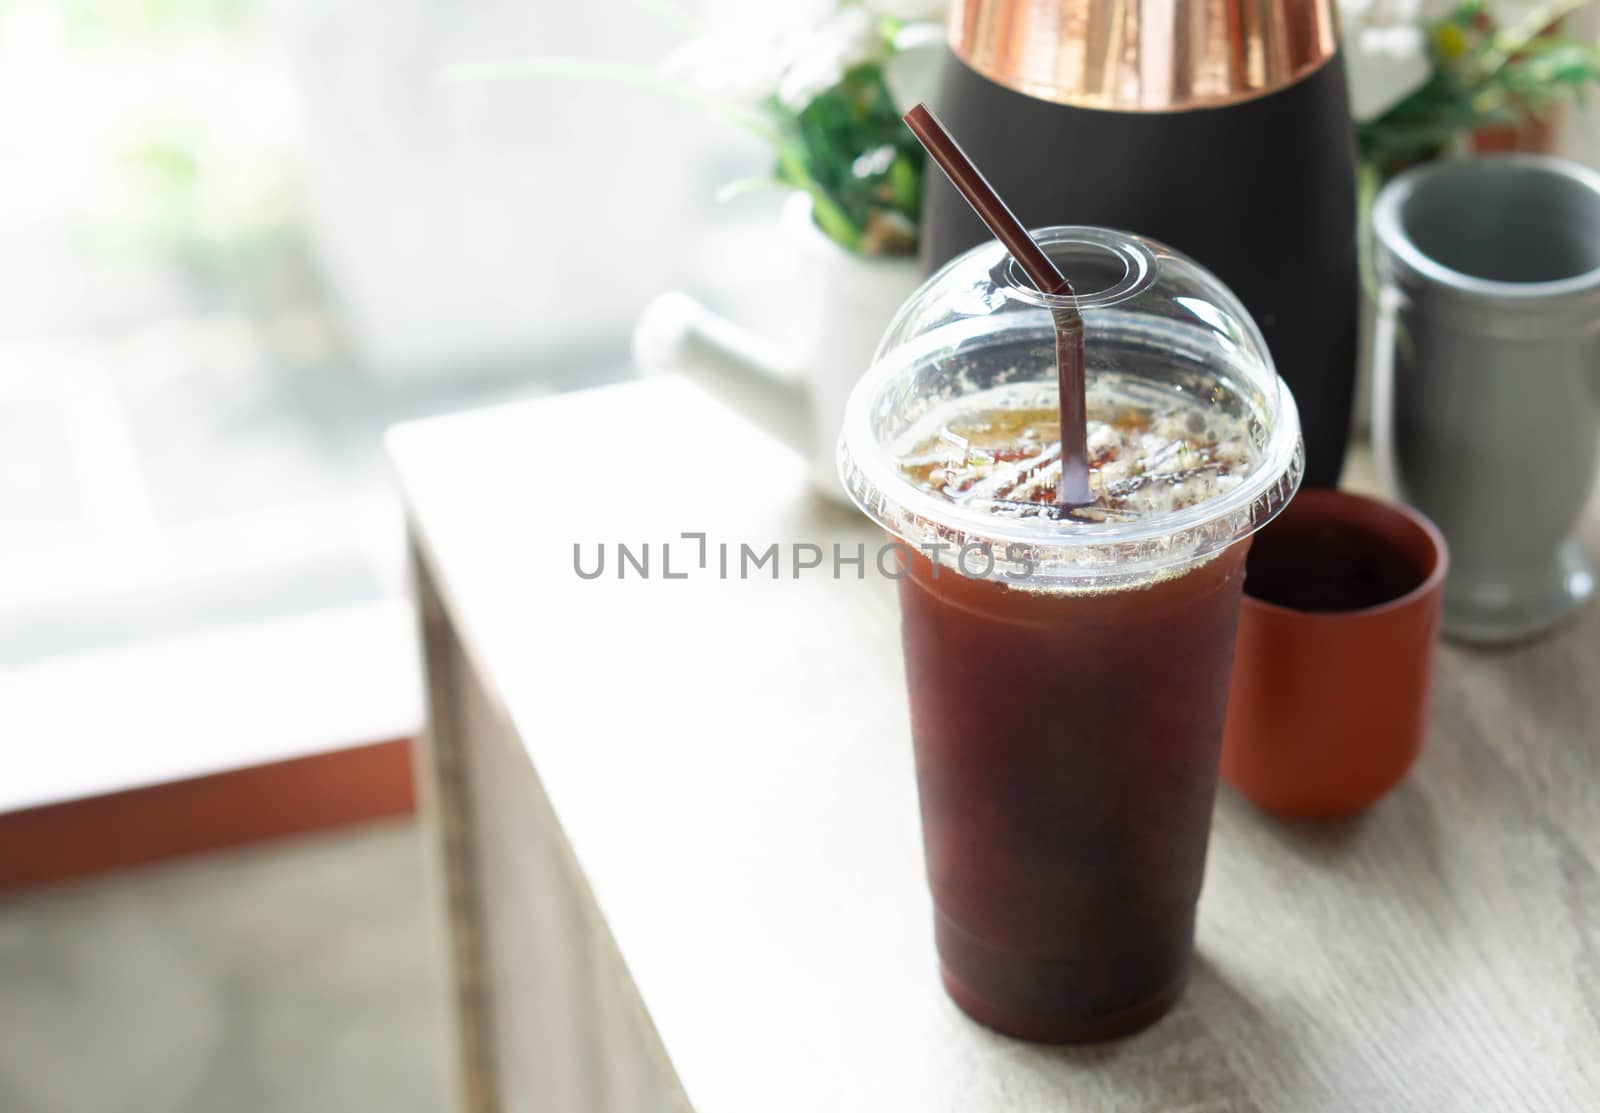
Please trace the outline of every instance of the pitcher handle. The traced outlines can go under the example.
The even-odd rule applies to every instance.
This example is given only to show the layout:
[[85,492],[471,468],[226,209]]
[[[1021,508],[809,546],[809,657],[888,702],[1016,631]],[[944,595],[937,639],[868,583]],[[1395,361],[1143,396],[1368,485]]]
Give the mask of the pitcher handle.
[[631,346],[636,364],[645,375],[669,372],[682,374],[782,443],[804,456],[810,453],[813,430],[808,397],[797,367],[782,349],[765,338],[709,310],[687,294],[676,292],[661,295],[646,307],[635,328]]

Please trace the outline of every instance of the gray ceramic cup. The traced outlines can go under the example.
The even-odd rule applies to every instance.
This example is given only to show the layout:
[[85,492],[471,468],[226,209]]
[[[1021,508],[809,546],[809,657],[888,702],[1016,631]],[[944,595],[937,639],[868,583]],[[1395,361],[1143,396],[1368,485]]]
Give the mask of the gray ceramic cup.
[[1380,294],[1374,340],[1373,440],[1380,476],[1391,493],[1435,520],[1453,555],[1444,597],[1443,626],[1446,634],[1471,641],[1507,641],[1540,632],[1575,612],[1594,591],[1595,576],[1574,534],[1600,468],[1600,174],[1573,163],[1544,156],[1516,155],[1428,164],[1400,175],[1380,192],[1373,215]]

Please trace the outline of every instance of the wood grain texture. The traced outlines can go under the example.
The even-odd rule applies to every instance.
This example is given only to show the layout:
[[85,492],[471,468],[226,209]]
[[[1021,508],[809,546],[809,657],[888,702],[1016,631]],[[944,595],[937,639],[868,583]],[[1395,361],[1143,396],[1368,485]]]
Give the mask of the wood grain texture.
[[[1544,639],[1503,650],[1442,649],[1430,735],[1415,774],[1364,816],[1328,824],[1277,822],[1225,789],[1218,800],[1192,983],[1180,1007],[1145,1034],[1090,1050],[1038,1048],[998,1036],[966,1020],[939,988],[922,862],[893,585],[877,576],[723,579],[698,571],[685,580],[580,580],[572,570],[572,544],[657,542],[704,530],[712,541],[876,545],[871,528],[806,496],[803,465],[682,383],[660,380],[405,427],[391,446],[467,683],[493,715],[461,731],[466,777],[480,909],[491,994],[519,998],[489,1007],[486,1023],[502,1038],[520,1010],[558,1009],[620,979],[647,1019],[632,1067],[596,1057],[570,1085],[578,1105],[551,1105],[502,1060],[496,1069],[503,1109],[613,1109],[605,1085],[617,1071],[656,1072],[697,1111],[1288,1111],[1580,1110],[1600,1107],[1600,608]],[[597,974],[586,944],[549,948],[575,907],[618,960]],[[524,863],[556,845],[565,864],[535,882]],[[742,460],[712,484],[706,460]],[[612,1022],[573,1011],[574,1026],[604,1030]],[[1589,515],[1586,538],[1600,548],[1600,517]],[[594,430],[626,452],[596,452]]]
[[425,868],[436,916],[435,927],[443,941],[442,956],[451,983],[450,1026],[455,1037],[450,1052],[450,1094],[454,1113],[486,1113],[501,1106],[495,1091],[490,1035],[487,1029],[488,999],[479,915],[477,861],[469,840],[467,809],[470,805],[462,768],[463,703],[475,689],[464,685],[471,677],[457,664],[459,642],[454,638],[415,538],[407,541],[425,673],[426,725],[415,752],[419,820],[431,834]]

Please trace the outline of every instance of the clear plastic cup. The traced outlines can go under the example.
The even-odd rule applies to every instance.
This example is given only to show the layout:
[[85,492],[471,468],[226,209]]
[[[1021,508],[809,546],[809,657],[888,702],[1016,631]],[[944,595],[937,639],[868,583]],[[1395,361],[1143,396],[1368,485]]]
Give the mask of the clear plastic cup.
[[[902,627],[927,864],[944,985],[972,1017],[1007,1034],[1048,1042],[1084,1042],[1122,1035],[1151,1023],[1175,1003],[1185,982],[1206,851],[1248,538],[1292,498],[1304,467],[1297,411],[1252,320],[1219,280],[1182,255],[1144,238],[1089,227],[1052,227],[1034,234],[1078,291],[1075,300],[1038,294],[998,243],[983,244],[936,273],[901,309],[849,403],[840,448],[841,478],[857,504],[899,542]],[[1012,410],[1050,409],[1056,399],[1052,310],[1074,303],[1084,320],[1090,415],[1106,436],[1091,440],[1091,485],[1106,505],[1067,515],[1028,492],[1050,488],[1048,454],[1037,437],[1005,450]]]

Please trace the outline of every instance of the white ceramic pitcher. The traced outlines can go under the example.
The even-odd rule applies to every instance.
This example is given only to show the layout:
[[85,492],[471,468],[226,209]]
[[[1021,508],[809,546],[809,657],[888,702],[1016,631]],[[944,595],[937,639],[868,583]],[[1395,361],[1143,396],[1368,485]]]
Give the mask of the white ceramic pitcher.
[[644,373],[670,371],[684,374],[807,459],[812,487],[829,499],[850,506],[836,474],[835,452],[846,401],[854,384],[868,368],[879,341],[898,309],[922,281],[915,256],[868,256],[852,253],[824,235],[812,222],[809,197],[799,193],[782,208],[780,244],[791,258],[773,263],[792,272],[797,287],[815,295],[802,300],[814,319],[795,333],[803,339],[784,345],[719,316],[682,292],[662,295],[647,307],[634,331],[634,360]]

